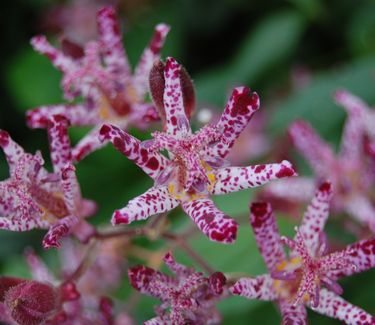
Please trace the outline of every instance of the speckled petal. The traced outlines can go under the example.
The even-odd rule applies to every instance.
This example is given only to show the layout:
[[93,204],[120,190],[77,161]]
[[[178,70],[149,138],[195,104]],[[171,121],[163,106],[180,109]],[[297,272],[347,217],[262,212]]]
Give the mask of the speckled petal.
[[254,278],[242,278],[235,283],[230,289],[231,293],[235,295],[239,295],[249,299],[255,299],[267,301],[273,301],[278,299],[277,295],[274,289],[274,281],[269,274],[258,276]]
[[347,324],[354,325],[370,325],[375,324],[375,318],[360,308],[351,304],[339,296],[328,290],[322,289],[320,293],[320,302],[318,307],[314,308],[314,311],[327,316],[341,320]]
[[53,115],[48,124],[48,135],[50,151],[51,159],[55,174],[59,172],[66,166],[66,164],[71,162],[71,150],[70,141],[67,129],[69,125],[69,121],[65,117],[61,115]]
[[91,153],[103,147],[107,144],[107,141],[101,141],[99,137],[100,126],[96,127],[95,127],[80,140],[77,144],[72,150],[72,157],[73,161],[77,163],[83,159]]
[[120,32],[120,28],[117,17],[115,9],[113,7],[107,6],[99,10],[97,14],[97,22],[98,32],[100,40],[100,44],[104,52],[103,59],[105,63],[111,71],[118,73],[121,71],[124,75],[130,75],[130,67],[125,52],[122,41],[122,37]]
[[304,215],[299,231],[302,236],[307,249],[312,256],[316,256],[317,251],[320,246],[320,237],[322,234],[327,220],[329,215],[329,210],[330,202],[332,198],[332,185],[328,182],[324,182],[319,188],[311,202],[307,208],[307,210]]
[[339,270],[331,270],[328,276],[333,279],[336,280],[342,277],[350,276],[354,274],[360,273],[375,267],[375,238],[363,240],[348,246],[345,250],[347,252],[346,257],[347,255],[348,262],[355,266]]
[[306,325],[308,324],[307,319],[307,312],[305,306],[302,304],[295,306],[294,307],[291,303],[284,300],[280,300],[279,303],[280,310],[282,315],[282,325]]
[[164,256],[163,260],[166,266],[174,273],[179,277],[186,277],[193,273],[195,271],[194,270],[184,265],[177,262],[176,261],[174,258],[174,257],[171,252],[169,252]]
[[250,210],[250,221],[255,237],[259,249],[270,273],[271,273],[275,270],[277,265],[286,259],[282,244],[280,238],[278,227],[270,204],[261,202],[251,203]]
[[281,163],[261,165],[257,165],[245,167],[235,167],[221,168],[215,172],[215,176],[216,180],[211,194],[222,194],[234,192],[245,189],[256,187],[267,183],[272,180],[287,177],[295,176],[297,175],[290,162],[285,160]]
[[160,58],[160,51],[164,44],[167,35],[170,29],[169,25],[163,24],[158,24],[155,28],[154,34],[149,44],[145,49],[135,70],[134,75],[133,84],[136,89],[139,96],[142,97],[145,95],[148,90],[148,86],[149,78],[150,71],[153,66],[154,62]]
[[159,317],[154,317],[156,318],[153,318],[145,322],[144,321],[144,325],[172,325],[172,323],[168,320],[163,320]]
[[306,159],[317,174],[318,177],[325,176],[330,169],[330,165],[332,164],[335,159],[334,154],[331,148],[328,144],[324,142],[312,127],[307,122],[301,121],[296,121],[291,125],[289,129],[289,133],[296,147]]
[[56,68],[65,73],[75,70],[77,66],[76,62],[69,57],[65,55],[62,51],[58,50],[50,44],[45,36],[40,35],[32,38],[31,40],[31,44],[36,51],[44,55],[49,58],[52,63]]
[[128,224],[134,221],[147,219],[149,217],[156,214],[165,212],[173,209],[178,206],[179,202],[170,195],[167,187],[156,187],[152,188],[143,194],[131,200],[124,208],[115,211],[112,217],[112,224],[114,225],[123,223]]
[[207,150],[207,154],[215,157],[220,156],[221,158],[225,158],[229,152],[230,149],[240,134],[249,122],[252,116],[259,108],[260,103],[259,98],[256,92],[252,92],[248,87],[236,87],[233,91],[224,111],[217,124],[217,128],[223,132],[223,140],[217,143]]
[[216,207],[211,199],[207,198],[201,198],[191,201],[182,203],[182,207],[187,214],[191,217],[201,231],[212,240],[223,243],[232,243],[235,241],[237,232],[238,225],[236,221],[226,215]]
[[124,154],[127,158],[133,161],[147,174],[151,177],[155,179],[162,170],[169,164],[168,159],[160,154],[153,152],[148,151],[147,149],[142,147],[140,141],[117,127],[112,125],[104,124],[100,131],[100,141],[111,141],[117,150]]
[[60,242],[59,242],[61,239],[69,234],[70,230],[79,220],[77,217],[73,216],[67,216],[60,220],[48,230],[47,234],[45,235],[43,239],[42,244],[45,249],[55,248],[59,248],[60,246]]
[[169,134],[176,135],[182,133],[191,132],[190,124],[185,112],[183,100],[183,96],[180,77],[181,66],[173,57],[167,57],[164,73],[165,82],[164,99],[164,106],[166,117],[166,130]]
[[25,153],[22,147],[15,142],[10,136],[8,132],[0,129],[0,145],[3,150],[4,153],[9,167],[10,175],[13,175],[18,161]]
[[99,123],[99,120],[94,110],[90,109],[84,104],[78,104],[74,105],[66,104],[59,105],[55,105],[43,106],[28,111],[26,116],[27,120],[27,123],[30,128],[47,128],[49,119],[50,120],[52,115],[61,115],[67,118],[72,125],[79,126],[90,126]]

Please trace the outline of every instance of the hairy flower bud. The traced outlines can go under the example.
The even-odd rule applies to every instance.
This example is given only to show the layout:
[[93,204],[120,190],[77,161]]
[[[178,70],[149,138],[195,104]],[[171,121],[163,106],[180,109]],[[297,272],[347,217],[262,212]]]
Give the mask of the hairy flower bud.
[[55,315],[59,310],[61,305],[60,300],[60,296],[57,289],[48,284],[35,281],[24,281],[12,287],[5,293],[4,298],[6,307],[8,308],[11,316],[16,322],[22,325],[35,325],[40,324],[49,318]]

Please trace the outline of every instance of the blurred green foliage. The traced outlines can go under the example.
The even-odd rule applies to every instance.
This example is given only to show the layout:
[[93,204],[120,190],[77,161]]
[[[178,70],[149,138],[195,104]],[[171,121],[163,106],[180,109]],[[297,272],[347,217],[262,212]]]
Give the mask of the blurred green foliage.
[[[333,103],[331,96],[336,89],[344,87],[361,96],[371,104],[375,103],[375,5],[373,1],[322,1],[306,0],[272,1],[224,0],[218,1],[180,0],[151,1],[130,13],[123,12],[125,30],[124,41],[131,63],[135,64],[149,38],[156,23],[163,21],[171,25],[172,29],[163,52],[163,56],[175,56],[190,72],[197,88],[198,106],[208,105],[222,109],[233,85],[247,84],[259,93],[268,119],[267,129],[272,137],[283,135],[289,123],[299,117],[309,120],[329,142],[338,145],[345,113]],[[45,132],[26,130],[23,114],[27,110],[39,105],[61,102],[60,74],[52,68],[48,60],[33,52],[28,42],[31,36],[42,31],[40,22],[47,7],[53,5],[56,1],[18,1],[13,2],[1,12],[3,24],[1,39],[4,50],[1,54],[2,66],[0,118],[0,128],[7,128],[14,137],[28,149],[33,150],[41,146],[47,156]],[[99,214],[91,220],[96,224],[108,224],[110,213],[150,186],[152,181],[112,148],[108,147],[86,158],[77,168],[84,195],[97,201],[100,206]],[[241,224],[237,242],[230,247],[212,243],[198,232],[190,244],[214,267],[227,273],[238,272],[255,275],[264,271],[263,261],[256,247],[247,218],[249,201],[253,196],[253,190],[215,198],[220,208],[239,219]],[[22,255],[23,248],[29,244],[40,250],[41,231],[19,234],[0,231],[0,273],[26,276],[27,272]],[[274,305],[233,297],[220,304],[224,319],[223,324],[278,323],[280,318]],[[375,288],[375,271],[370,271],[343,282],[346,299],[375,314],[372,292]],[[303,66],[311,75],[311,83],[302,90],[290,86],[290,79],[293,69]],[[152,306],[156,300],[147,297],[142,299],[135,313],[140,321],[152,316]],[[174,228],[180,229],[192,223],[179,211],[171,217]],[[284,234],[290,234],[295,222],[279,217],[280,230]],[[310,324],[338,324],[330,319],[310,313]],[[130,288],[125,277],[123,286],[118,293],[119,298],[128,296]],[[7,175],[5,161],[0,159],[0,176],[4,179]],[[339,225],[332,224],[327,228],[334,234],[340,234]],[[191,264],[191,260],[181,252],[177,252],[178,259]],[[71,132],[75,142],[84,132],[76,129]],[[145,241],[145,245],[155,250],[155,244]]]

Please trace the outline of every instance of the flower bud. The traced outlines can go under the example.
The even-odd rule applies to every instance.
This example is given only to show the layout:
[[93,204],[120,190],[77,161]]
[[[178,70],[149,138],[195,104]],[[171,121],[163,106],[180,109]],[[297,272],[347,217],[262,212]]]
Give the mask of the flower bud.
[[61,307],[60,296],[57,289],[48,284],[35,281],[24,281],[10,288],[5,294],[4,298],[6,307],[7,307],[12,318],[21,325],[35,325],[40,324],[57,313]]

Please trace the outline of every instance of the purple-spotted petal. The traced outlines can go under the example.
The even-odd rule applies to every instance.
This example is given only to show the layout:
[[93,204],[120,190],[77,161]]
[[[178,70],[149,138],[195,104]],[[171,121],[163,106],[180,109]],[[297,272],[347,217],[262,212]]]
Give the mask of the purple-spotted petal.
[[64,237],[68,235],[71,229],[79,220],[77,217],[73,216],[67,216],[62,219],[57,223],[50,228],[45,236],[44,236],[42,244],[45,249],[55,248],[59,248],[60,246],[60,240]]
[[172,210],[173,209],[178,206],[179,202],[170,195],[168,189],[165,187],[156,187],[152,188],[143,194],[131,200],[124,208],[115,211],[112,217],[112,224],[116,225],[121,223],[128,224],[134,221],[147,219],[150,216]]
[[360,308],[356,306],[351,304],[339,296],[323,288],[320,293],[320,302],[318,306],[313,309],[319,313],[342,321],[347,324],[356,325],[360,325],[375,324],[375,318]]
[[324,227],[329,215],[329,207],[332,196],[332,186],[330,182],[325,182],[320,186],[313,199],[307,208],[307,210],[304,215],[299,231],[303,238],[305,244],[311,255],[315,256],[320,245],[320,237],[323,232]]
[[56,284],[56,279],[55,277],[44,262],[42,260],[32,249],[28,249],[25,253],[26,259],[27,262],[32,274],[32,278],[37,281],[46,282],[50,283],[51,284]]
[[249,122],[252,116],[259,108],[260,103],[258,93],[251,92],[250,88],[244,87],[238,87],[234,89],[225,109],[216,126],[223,132],[223,140],[215,144],[207,150],[207,155],[217,157],[225,158],[229,152],[235,141]]
[[295,306],[294,306],[289,302],[284,300],[280,300],[279,303],[280,310],[282,315],[282,325],[307,325],[307,312],[305,306],[302,304]]
[[182,207],[187,214],[191,217],[201,231],[212,240],[215,241],[225,243],[231,243],[235,241],[237,232],[238,225],[236,221],[226,215],[216,207],[211,199],[207,198],[202,198],[182,203]]
[[257,245],[260,251],[270,273],[271,273],[275,270],[277,265],[286,259],[286,258],[280,238],[278,227],[270,204],[261,202],[251,204],[250,209],[250,221],[255,237]]
[[249,299],[257,299],[267,301],[273,301],[279,299],[274,289],[274,281],[269,274],[263,275],[252,278],[242,278],[235,283],[230,289],[231,293],[235,295],[239,295]]
[[257,165],[246,167],[231,167],[218,169],[215,173],[215,178],[216,178],[212,192],[212,194],[222,194],[234,192],[245,189],[256,187],[268,183],[269,181],[286,177],[296,176],[297,175],[290,162],[284,161],[280,163],[261,165]]
[[155,179],[162,170],[169,164],[168,159],[160,154],[150,151],[146,149],[141,146],[141,142],[124,131],[115,126],[106,124],[102,126],[100,133],[100,141],[111,141],[117,150],[124,154],[127,158],[135,162],[136,165],[140,167],[143,171],[151,177]]
[[18,161],[23,157],[25,153],[22,147],[17,144],[10,136],[8,132],[0,129],[0,147],[2,148],[6,158],[9,168],[11,177],[13,175],[14,175],[17,164]]
[[292,139],[294,144],[315,171],[319,177],[324,176],[328,177],[327,172],[335,159],[334,154],[331,148],[328,144],[324,142],[312,127],[307,122],[301,121],[296,121],[291,125],[289,129],[289,133]]
[[101,141],[99,137],[99,132],[101,127],[94,127],[91,131],[84,136],[72,150],[72,157],[73,161],[78,162],[85,158],[87,156],[91,153],[101,148],[106,145],[107,141]]
[[348,213],[355,219],[362,224],[368,226],[371,231],[375,232],[375,208],[367,196],[363,194],[357,193],[353,193],[348,199],[345,203],[345,208]]

